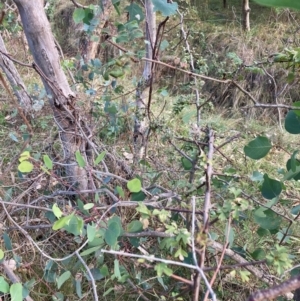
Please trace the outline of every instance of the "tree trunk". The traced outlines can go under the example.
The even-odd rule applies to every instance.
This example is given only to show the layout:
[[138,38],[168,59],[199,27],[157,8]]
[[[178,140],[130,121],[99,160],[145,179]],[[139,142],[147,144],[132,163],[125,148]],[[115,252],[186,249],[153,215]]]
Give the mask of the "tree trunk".
[[[146,136],[147,126],[145,118],[146,114],[146,105],[148,101],[148,94],[147,92],[153,76],[152,72],[153,68],[152,69],[153,62],[145,61],[143,73],[138,85],[136,92],[136,113],[134,131],[134,137],[135,161],[140,158],[140,159],[145,155],[146,143]],[[151,0],[146,0],[145,3],[146,27],[146,58],[153,59],[153,49],[155,44],[156,34],[156,17],[155,13],[153,9],[153,5]]]
[[[87,63],[92,59],[93,59],[98,56],[98,51],[100,39],[97,41],[91,39],[91,35],[83,34],[83,36],[80,41],[80,45],[84,45],[83,46],[81,50],[81,55],[85,62]],[[99,23],[95,31],[93,31],[92,35],[100,37],[101,36],[101,32],[105,26],[105,25],[107,21],[108,20],[113,8],[111,0],[102,0],[102,7],[99,7],[99,12],[94,18],[99,19]]]
[[[0,55],[0,66],[3,71],[5,74],[13,90],[14,95],[17,97],[19,103],[26,113],[28,113],[31,109],[31,105],[32,105],[30,96],[29,95],[26,90],[25,86],[17,70],[12,62],[5,56],[1,54]],[[0,34],[0,49],[3,53],[7,53],[7,51],[3,40]]]
[[249,0],[243,0],[242,5],[242,20],[243,30],[246,31],[250,31],[250,13]]
[[68,83],[60,64],[59,57],[49,23],[44,10],[42,0],[14,0],[18,8],[21,19],[30,50],[33,56],[35,64],[33,66],[40,75],[48,95],[49,102],[52,108],[54,117],[59,129],[66,167],[66,175],[70,186],[78,188],[78,190],[87,189],[88,183],[86,170],[77,165],[74,154],[76,150],[80,151],[82,155],[86,157],[86,162],[88,162],[87,157],[88,144],[86,138],[89,134],[87,128],[81,120],[75,107],[76,103],[76,98]]

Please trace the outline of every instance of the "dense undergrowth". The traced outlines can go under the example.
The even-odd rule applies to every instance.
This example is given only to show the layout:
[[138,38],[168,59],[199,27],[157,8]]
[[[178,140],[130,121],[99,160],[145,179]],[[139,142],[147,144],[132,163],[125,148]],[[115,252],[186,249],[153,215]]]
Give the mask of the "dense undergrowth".
[[[0,249],[5,251],[5,260],[13,259],[26,294],[26,288],[34,300],[92,300],[95,289],[100,300],[193,300],[196,274],[188,267],[166,264],[166,259],[193,265],[193,254],[204,260],[201,265],[208,279],[212,278],[219,261],[224,268],[220,270],[212,287],[218,300],[245,300],[252,292],[287,279],[290,275],[290,269],[298,264],[298,215],[299,183],[295,181],[284,182],[279,193],[268,196],[267,182],[274,191],[286,171],[293,168],[284,166],[289,158],[298,169],[296,162],[297,136],[289,134],[282,128],[287,109],[253,107],[249,93],[260,104],[291,104],[299,99],[299,88],[297,79],[288,80],[291,69],[284,63],[274,61],[274,55],[288,47],[298,47],[297,33],[299,14],[290,11],[264,8],[252,4],[252,30],[247,33],[242,32],[240,24],[239,1],[232,1],[227,9],[222,9],[220,1],[208,1],[207,5],[199,11],[195,7],[180,5],[185,14],[184,26],[188,29],[189,54],[181,37],[178,16],[172,16],[167,24],[161,58],[172,55],[167,63],[180,69],[189,68],[190,53],[194,56],[195,73],[212,77],[219,80],[234,80],[239,86],[202,79],[195,81],[193,77],[164,66],[158,66],[155,75],[149,125],[150,131],[146,156],[134,163],[132,130],[135,114],[135,89],[142,71],[143,63],[135,63],[126,56],[121,56],[129,65],[123,77],[105,79],[103,69],[110,70],[112,61],[118,59],[115,50],[107,55],[100,52],[101,63],[82,64],[72,53],[65,53],[63,67],[73,72],[77,82],[74,86],[80,96],[79,111],[86,113],[93,127],[93,137],[100,154],[94,157],[91,173],[99,185],[92,194],[79,196],[66,188],[63,154],[57,129],[52,118],[40,80],[22,67],[20,71],[35,100],[36,109],[29,118],[35,133],[29,141],[27,130],[14,108],[6,101],[0,114],[1,160],[1,192],[3,201],[26,204],[9,208],[9,214],[1,210],[1,234]],[[251,159],[243,148],[256,138],[267,137],[273,148],[259,161]],[[33,168],[30,173],[18,170],[18,161],[23,153],[21,160],[31,162]],[[209,192],[209,222],[203,225],[205,202]],[[49,14],[55,34],[56,9],[60,4],[51,7]],[[163,262],[134,258],[129,255],[153,255]],[[143,42],[140,38],[135,44],[125,43],[126,47],[134,46],[133,51],[143,50]],[[199,294],[203,299],[207,288],[202,280]],[[12,45],[19,40],[12,32],[7,44]],[[105,254],[105,250],[129,253],[126,257],[119,253]],[[77,163],[85,167],[85,160],[78,154]],[[23,57],[23,52],[14,49],[14,57]],[[213,169],[209,179],[206,172],[210,165]],[[195,91],[199,91],[199,103],[196,103]],[[261,148],[266,148],[267,143],[264,139]],[[173,64],[177,57],[182,64]],[[100,76],[91,77],[91,70]],[[110,21],[113,27],[114,14]]]

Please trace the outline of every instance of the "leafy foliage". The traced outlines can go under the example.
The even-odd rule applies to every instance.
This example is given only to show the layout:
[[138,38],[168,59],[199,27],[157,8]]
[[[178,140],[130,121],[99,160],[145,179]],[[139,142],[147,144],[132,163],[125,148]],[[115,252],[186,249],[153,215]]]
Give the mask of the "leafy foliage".
[[271,144],[268,139],[268,138],[260,136],[261,137],[258,137],[249,143],[248,145],[244,147],[244,151],[247,156],[253,159],[255,159],[257,160],[262,158],[266,156],[270,150],[271,148]]
[[[240,70],[246,70],[252,77],[266,75],[259,63],[247,67],[241,54],[230,50],[224,60],[211,50],[207,36],[197,28],[189,28],[189,37],[184,37],[183,31],[172,36],[166,31],[157,37],[158,45],[153,57],[162,59],[165,53],[177,54],[181,47],[180,70],[186,65],[189,78],[180,84],[180,95],[173,95],[178,83],[171,83],[172,89],[165,83],[170,79],[162,73],[158,79],[149,79],[150,91],[143,101],[149,100],[141,114],[149,123],[146,134],[132,138],[132,129],[137,117],[135,102],[139,95],[140,86],[149,84],[139,81],[138,61],[146,54],[144,46],[150,44],[144,33],[145,9],[139,4],[130,1],[124,5],[117,1],[112,1],[118,16],[108,21],[101,35],[107,38],[100,43],[116,46],[119,52],[108,59],[101,53],[98,58],[72,57],[64,61],[64,70],[75,71],[76,89],[85,96],[72,110],[92,112],[88,115],[97,130],[93,133],[83,132],[75,135],[83,135],[95,153],[88,158],[82,152],[82,145],[77,144],[74,153],[64,152],[55,144],[40,151],[38,142],[29,142],[18,152],[20,164],[10,163],[19,170],[12,178],[8,188],[4,185],[3,200],[7,202],[21,203],[17,196],[28,178],[35,182],[34,190],[29,188],[30,204],[19,216],[23,226],[24,220],[43,234],[32,233],[30,226],[26,226],[38,248],[44,239],[50,246],[39,253],[44,264],[39,281],[51,292],[53,300],[64,300],[72,292],[82,299],[94,290],[101,296],[116,301],[119,288],[122,298],[128,285],[139,297],[143,294],[164,301],[168,295],[176,300],[182,300],[182,288],[177,279],[189,280],[196,271],[194,257],[206,255],[204,265],[214,266],[216,253],[226,251],[222,264],[232,264],[228,247],[244,260],[264,260],[270,272],[282,276],[295,262],[292,239],[296,239],[299,206],[290,200],[291,191],[296,194],[297,182],[300,178],[300,166],[296,149],[284,165],[265,171],[265,162],[274,156],[277,144],[261,134],[244,146],[244,153],[240,156],[241,140],[235,144],[231,128],[218,120],[209,120],[215,105],[205,93],[199,92],[210,83],[206,76],[203,81],[195,80],[196,76],[189,74],[189,64],[194,65],[194,71],[200,75],[210,75],[213,71],[220,78],[237,81],[243,80]],[[95,4],[82,8],[74,8],[73,21],[80,26],[88,44],[99,39],[100,34],[95,30],[100,21],[98,17],[103,8]],[[220,299],[226,299],[226,289],[233,290],[236,283],[242,286],[253,279],[265,280],[233,265],[231,272],[218,271],[229,286],[219,291],[218,285],[211,284]],[[4,277],[0,277],[0,292],[11,294],[12,300],[22,300],[34,287],[35,279],[11,285]],[[294,74],[288,78],[290,82],[296,78],[299,61],[299,48],[289,48],[273,56],[273,63],[283,63]],[[68,186],[63,167],[71,165],[86,172],[89,184],[89,190],[80,191],[78,183]],[[0,254],[0,261],[12,256],[19,267],[22,259],[16,255],[19,251],[10,232],[4,232]],[[154,11],[178,21],[176,14],[181,3],[153,0]],[[295,135],[300,133],[299,110],[288,111],[285,120],[285,131]],[[148,139],[147,154],[141,159],[136,158],[135,144],[131,140]],[[259,0],[261,4],[296,7],[296,2],[268,1]],[[10,130],[8,138],[18,145],[25,136]],[[38,229],[40,221],[46,221],[49,230]],[[198,42],[195,47],[184,44],[194,39]],[[78,118],[76,122],[81,126],[86,120]],[[193,10],[187,7],[183,15]],[[152,107],[152,97],[158,99]],[[59,239],[51,244],[52,236]],[[45,130],[48,126],[44,123],[40,126]],[[204,57],[204,53],[210,53],[210,58]],[[257,288],[264,285],[256,282]],[[261,263],[258,269],[265,269]],[[221,149],[228,144],[225,152]],[[188,61],[195,55],[194,61]]]

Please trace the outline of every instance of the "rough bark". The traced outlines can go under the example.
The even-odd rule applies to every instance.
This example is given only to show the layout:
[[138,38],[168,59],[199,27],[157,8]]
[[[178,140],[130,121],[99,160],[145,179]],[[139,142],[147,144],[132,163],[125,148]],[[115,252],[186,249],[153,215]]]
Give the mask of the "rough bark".
[[82,155],[87,157],[88,144],[84,137],[89,134],[81,120],[76,109],[76,98],[68,83],[67,79],[60,65],[59,57],[49,23],[43,8],[43,0],[38,0],[34,1],[30,0],[13,0],[17,5],[29,47],[34,59],[34,67],[41,77],[47,93],[49,101],[53,111],[54,118],[58,126],[64,154],[64,158],[66,165],[66,174],[69,184],[80,190],[88,188],[88,183],[86,170],[77,166],[74,154],[76,150],[80,151]]
[[243,0],[242,5],[242,20],[243,30],[246,31],[250,31],[250,13],[249,0]]
[[[145,61],[143,73],[138,85],[136,92],[136,113],[134,131],[135,160],[139,159],[136,157],[142,158],[145,154],[146,142],[146,135],[147,127],[145,119],[145,115],[147,99],[147,91],[149,86],[151,82],[152,72],[152,62]],[[153,59],[153,49],[155,44],[156,34],[156,16],[153,10],[153,5],[151,0],[145,0],[146,26],[146,58]]]
[[[83,58],[85,62],[87,62],[92,59],[93,59],[98,56],[99,48],[99,41],[101,40],[97,41],[91,40],[91,37],[88,35],[83,35],[82,40],[81,38],[80,45],[84,46],[81,49],[81,55]],[[99,7],[99,11],[95,18],[99,20],[99,23],[96,29],[93,33],[94,37],[95,36],[101,37],[101,32],[105,26],[105,25],[108,20],[113,8],[112,4],[110,0],[102,0],[102,8]]]
[[[14,95],[17,97],[19,103],[22,107],[24,109],[25,113],[29,113],[31,109],[31,99],[29,95],[26,90],[25,86],[17,70],[12,62],[5,56],[0,53],[0,66],[3,71],[5,74],[13,90]],[[0,50],[5,53],[7,53],[7,51],[3,40],[1,36],[0,37]]]

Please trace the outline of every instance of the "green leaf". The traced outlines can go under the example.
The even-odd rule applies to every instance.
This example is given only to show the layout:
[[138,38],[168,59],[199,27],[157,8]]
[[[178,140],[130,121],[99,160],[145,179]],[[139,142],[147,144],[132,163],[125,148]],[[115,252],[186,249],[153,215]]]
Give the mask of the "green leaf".
[[[229,246],[231,247],[233,244],[235,236],[233,227],[229,226],[231,225],[226,224],[225,230],[225,234],[226,236],[228,232],[228,238]],[[229,232],[228,229],[228,225],[229,227]]]
[[64,301],[64,296],[61,292],[57,292],[53,295],[52,296],[52,300],[55,301]]
[[300,101],[296,101],[298,102],[293,102],[292,106],[295,107],[299,107],[299,110],[293,110],[296,115],[299,116],[300,116]]
[[21,162],[18,166],[18,170],[23,173],[28,173],[32,171],[33,169],[33,164],[30,162],[25,160]]
[[79,298],[82,299],[82,289],[81,280],[75,280],[75,283],[76,293]]
[[28,160],[30,157],[30,152],[28,151],[24,151],[20,156],[19,161],[21,162],[25,160]]
[[293,179],[297,181],[298,180],[300,180],[300,162],[296,157],[296,155],[298,151],[295,151],[291,157],[287,162],[286,164],[286,168],[288,171],[289,172],[285,174],[284,179],[284,180],[288,180]]
[[243,270],[239,271],[239,272],[242,282],[247,282],[251,279],[248,277],[252,274],[250,272],[245,270]]
[[293,9],[295,9],[299,10],[300,8],[300,2],[297,0],[254,0],[258,3],[262,5],[274,7],[285,7]]
[[[97,281],[103,279],[105,277],[101,272],[99,268],[94,268],[90,269],[90,271],[94,279],[95,280]],[[92,281],[91,280],[88,274],[87,273],[87,277],[88,281]]]
[[75,23],[80,23],[85,17],[85,10],[82,8],[76,8],[73,13],[73,19]]
[[159,11],[160,11],[163,16],[170,16],[175,14],[178,8],[178,4],[176,2],[172,2],[172,3],[168,1],[156,0],[152,0],[152,2],[154,6],[154,12]]
[[4,293],[5,294],[9,292],[9,285],[4,278],[5,277],[0,276],[0,292]]
[[264,181],[260,189],[263,197],[270,200],[280,195],[280,194],[282,190],[282,183],[279,181],[269,178],[267,174],[264,174]]
[[193,166],[192,162],[186,158],[184,157],[181,158],[182,165],[185,170],[191,170]]
[[63,214],[59,207],[58,208],[57,204],[55,204],[52,206],[52,210],[54,214],[58,219],[61,218],[61,217]]
[[99,154],[94,162],[95,165],[99,164],[103,159],[105,157],[106,153],[106,151],[104,151]]
[[119,261],[120,260],[116,259],[114,261],[114,274],[117,279],[120,279],[121,278],[121,274],[120,270]]
[[263,174],[257,171],[254,171],[251,177],[249,178],[253,181],[261,182],[263,179]]
[[131,233],[134,233],[139,232],[143,230],[143,225],[140,221],[136,220],[134,220],[128,224],[127,227],[127,231]]
[[93,203],[88,203],[84,205],[83,208],[85,210],[89,210],[95,206],[95,204]]
[[131,4],[125,8],[125,11],[127,11],[129,15],[129,22],[136,20],[138,22],[140,22],[144,20],[144,14],[142,8],[140,6],[133,2],[131,2]]
[[121,230],[119,224],[116,222],[112,222],[108,227],[108,228],[105,232],[104,238],[107,244],[111,247],[116,245],[117,241],[118,238],[121,232]]
[[119,234],[117,235],[121,235],[123,232],[123,230],[121,220],[119,216],[114,216],[108,220],[108,227],[111,223],[115,223],[114,222],[118,224],[119,228]]
[[253,159],[257,160],[262,158],[266,156],[270,150],[272,146],[268,138],[261,136],[260,136],[249,142],[244,148],[245,155]]
[[149,218],[151,216],[151,212],[144,203],[140,203],[139,203],[137,208],[136,206],[136,211],[140,213],[142,216],[142,218]]
[[76,236],[82,234],[83,226],[84,228],[84,223],[83,219],[79,216],[72,215],[70,220],[65,224],[63,228],[70,233]]
[[61,286],[70,278],[71,274],[71,272],[69,271],[64,272],[57,280],[56,279],[58,289],[60,289]]
[[22,284],[20,283],[15,283],[11,285],[10,288],[11,301],[21,301],[23,300],[22,289],[23,291]]
[[86,256],[90,254],[95,252],[101,248],[101,246],[96,246],[94,247],[93,247],[83,251],[83,252],[80,253],[81,256]]
[[[289,169],[287,170],[292,169],[292,171],[295,171],[297,166],[297,161],[296,156],[298,152],[298,149],[296,152],[295,150],[291,157],[290,166],[290,167],[286,169]],[[288,166],[288,163],[287,164]]]
[[5,232],[4,231],[3,236],[4,243],[6,250],[11,251],[13,250],[12,246],[11,241],[7,233]]
[[291,170],[293,169],[288,170],[288,171],[284,176],[283,181],[290,180],[292,179],[299,180],[300,166],[300,165],[296,164],[297,165],[295,171]]
[[285,118],[285,127],[286,131],[292,134],[300,134],[300,116],[297,115],[294,110],[292,110],[288,112]]
[[1,248],[0,251],[0,261],[4,258],[4,254],[5,255],[3,250]]
[[132,193],[131,196],[131,200],[134,201],[139,201],[137,202],[144,201],[146,198],[146,194],[142,191],[141,191],[137,193]]
[[44,155],[43,158],[44,163],[47,168],[51,170],[53,169],[53,163],[49,156],[48,155]]
[[276,214],[275,212],[270,209],[266,209],[264,212],[264,216],[263,217],[259,214],[260,215],[256,215],[256,210],[254,213],[254,219],[257,224],[259,224],[260,227],[264,229],[271,230],[276,229],[280,226],[281,222],[281,217]]
[[85,161],[80,152],[77,150],[75,153],[76,160],[79,166],[80,167],[84,168],[86,165]]
[[261,260],[265,259],[266,254],[264,250],[262,248],[258,248],[253,252],[252,251],[251,255],[254,260]]
[[87,227],[87,233],[88,241],[91,242],[94,240],[96,233],[96,227],[93,223],[92,225],[88,224]]
[[166,276],[170,276],[174,273],[173,272],[169,267],[168,269],[167,264],[163,263],[160,263],[156,264],[154,269],[156,270],[158,276],[160,277],[164,274],[168,275]]
[[259,237],[260,236],[261,237],[269,235],[271,233],[266,229],[264,229],[260,227],[260,229],[259,227],[257,231],[256,231]]
[[298,215],[300,211],[300,205],[298,205],[294,206],[291,210],[291,214],[296,215]]
[[72,214],[61,218],[54,223],[52,227],[53,230],[58,230],[62,228],[70,221],[74,214],[73,212]]
[[105,263],[100,269],[101,274],[105,276],[105,277],[109,275],[109,271],[107,266]]
[[115,189],[117,193],[121,198],[124,198],[125,196],[124,189],[123,191],[122,187],[118,186],[117,185]]
[[94,13],[92,9],[89,8],[85,8],[84,11],[85,12],[85,16],[82,21],[83,21],[83,23],[87,25],[91,25],[91,22],[94,17]]
[[127,182],[127,188],[128,188],[130,192],[135,193],[139,192],[139,190],[140,192],[142,187],[141,182],[138,178],[135,178]]
[[110,287],[109,289],[104,292],[103,297],[107,296],[109,294],[116,289],[114,287]]
[[117,78],[122,77],[125,73],[123,69],[123,68],[116,66],[115,66],[109,71],[109,75],[115,78]]

